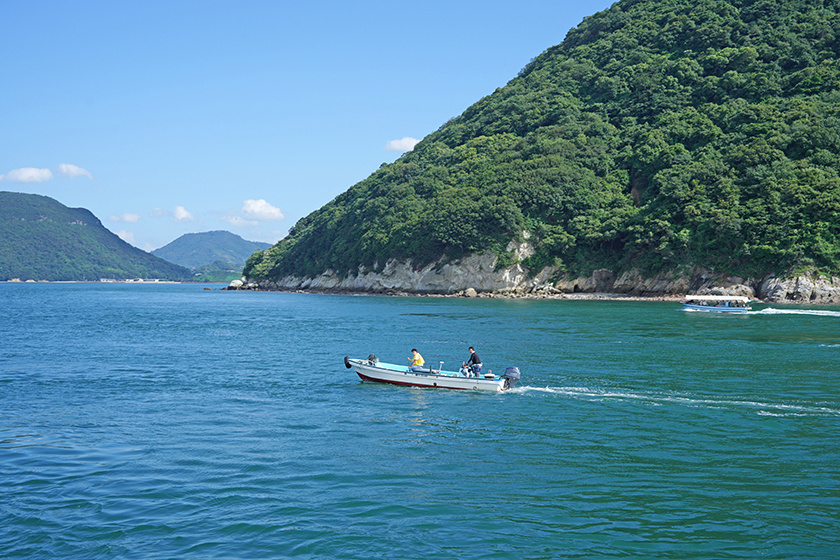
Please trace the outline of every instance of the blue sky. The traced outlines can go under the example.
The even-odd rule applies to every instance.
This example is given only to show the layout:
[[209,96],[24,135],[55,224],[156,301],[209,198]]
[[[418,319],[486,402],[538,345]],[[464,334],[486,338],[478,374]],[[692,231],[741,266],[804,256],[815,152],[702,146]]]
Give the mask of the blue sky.
[[145,250],[157,249],[183,234],[224,229],[251,240],[276,242],[294,223],[364,178],[447,121],[512,79],[531,59],[562,40],[586,16],[609,7],[613,2],[545,1],[424,2],[146,1],[142,2],[7,0],[0,2],[0,67],[3,79],[0,94],[0,190],[47,195],[68,206],[87,208],[120,237]]

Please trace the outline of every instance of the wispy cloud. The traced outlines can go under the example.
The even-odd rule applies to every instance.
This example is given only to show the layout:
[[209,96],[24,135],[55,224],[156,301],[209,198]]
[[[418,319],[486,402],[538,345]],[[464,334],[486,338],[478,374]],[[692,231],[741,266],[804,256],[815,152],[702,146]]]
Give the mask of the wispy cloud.
[[41,168],[25,167],[12,170],[5,174],[0,176],[0,181],[4,181],[24,183],[35,183],[48,181],[52,179],[57,175],[72,178],[83,176],[93,179],[92,174],[87,170],[72,164],[60,164],[55,171],[45,168]]
[[72,178],[82,176],[88,177],[89,179],[93,179],[92,174],[87,170],[82,168],[75,165],[63,163],[59,165],[57,170],[58,174]]
[[285,217],[279,208],[273,206],[263,199],[253,200],[255,199],[249,199],[244,201],[242,211],[247,217],[257,220],[262,221],[283,220]]
[[388,141],[385,146],[385,151],[406,152],[410,151],[421,141],[411,137],[404,137],[401,139]]
[[0,181],[6,181],[24,183],[34,183],[47,181],[53,178],[53,172],[49,169],[27,167],[23,168],[15,169],[4,175],[0,175]]
[[[172,211],[159,207],[154,208],[148,215],[149,217],[154,219],[165,218],[170,218],[177,222],[185,223],[199,220],[183,206],[178,205]],[[128,213],[115,217],[126,222],[133,215]],[[115,218],[113,215],[111,219]]]
[[236,227],[255,227],[259,225],[259,222],[252,220],[247,220],[240,216],[225,216],[220,219]]
[[174,219],[178,222],[190,222],[195,220],[194,216],[182,206],[176,206],[174,212]]
[[135,238],[133,233],[123,230],[116,232],[116,235],[126,242],[131,244],[135,244]]
[[109,221],[116,222],[137,223],[140,219],[140,215],[133,213],[124,213],[120,215],[113,215],[109,217]]

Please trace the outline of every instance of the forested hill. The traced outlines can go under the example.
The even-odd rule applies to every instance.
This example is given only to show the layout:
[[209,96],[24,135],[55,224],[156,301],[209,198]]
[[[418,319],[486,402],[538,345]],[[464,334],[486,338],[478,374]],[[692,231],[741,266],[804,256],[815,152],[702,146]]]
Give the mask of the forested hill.
[[250,255],[255,251],[268,248],[271,244],[246,240],[239,236],[227,231],[212,231],[208,232],[185,234],[159,249],[152,251],[154,255],[185,267],[196,268],[219,261],[241,269]]
[[624,0],[584,20],[562,43],[537,56],[511,81],[442,126],[393,164],[386,165],[295,225],[289,236],[273,247],[250,258],[244,274],[258,281],[289,275],[312,276],[330,268],[340,275],[354,274],[360,265],[379,271],[389,259],[410,260],[413,266],[487,250],[496,251],[503,265],[515,258],[504,251],[510,239],[528,237],[536,252],[523,262],[533,274],[551,265],[560,273],[579,274],[602,268],[653,273],[702,266],[720,272],[755,277],[805,268],[837,273],[840,264],[840,0]]
[[192,277],[191,271],[156,257],[127,243],[105,228],[91,212],[82,208],[69,208],[46,196],[0,191],[0,281],[18,278],[22,280],[95,281],[103,278],[122,279],[136,278],[180,280]]

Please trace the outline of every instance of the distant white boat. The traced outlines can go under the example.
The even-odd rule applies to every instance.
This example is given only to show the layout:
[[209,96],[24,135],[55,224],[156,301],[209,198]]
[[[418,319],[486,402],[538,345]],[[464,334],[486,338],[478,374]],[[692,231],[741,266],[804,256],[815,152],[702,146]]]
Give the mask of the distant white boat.
[[688,310],[712,312],[737,313],[746,313],[752,309],[748,304],[750,299],[744,296],[693,295],[688,295],[682,304],[684,309]]
[[367,360],[344,358],[345,365],[348,369],[352,368],[363,381],[379,382],[405,386],[500,392],[512,389],[520,379],[519,369],[515,367],[508,367],[503,375],[498,377],[490,373],[484,374],[477,377],[467,377],[462,373],[430,368],[423,371],[411,371],[408,366],[385,363],[378,361],[374,356],[370,356]]

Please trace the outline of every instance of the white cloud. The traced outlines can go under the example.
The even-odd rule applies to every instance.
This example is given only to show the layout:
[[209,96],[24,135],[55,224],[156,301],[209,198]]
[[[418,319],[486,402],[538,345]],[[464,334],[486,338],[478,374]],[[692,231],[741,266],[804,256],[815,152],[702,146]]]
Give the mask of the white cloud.
[[227,222],[236,227],[255,227],[259,225],[258,221],[247,220],[239,216],[225,216],[220,219]]
[[[55,175],[51,169],[26,167],[15,169],[4,175],[0,175],[0,181],[7,181],[25,183],[45,182],[53,179]],[[56,170],[57,175],[73,178],[80,176],[85,176],[93,180],[92,173],[80,167],[70,164],[60,164]]]
[[385,151],[406,152],[411,151],[416,145],[420,140],[413,138],[409,137],[405,137],[397,140],[392,140],[386,143],[385,147]]
[[4,175],[0,175],[0,180],[15,182],[26,183],[42,182],[47,181],[53,178],[53,174],[51,170],[45,169],[27,167],[23,168],[15,169]]
[[188,211],[182,206],[176,206],[174,212],[174,217],[176,221],[181,222],[187,222],[194,221],[195,219],[192,214]]
[[116,235],[125,241],[131,244],[135,243],[134,233],[123,230],[117,232],[116,231]]
[[284,216],[279,208],[273,206],[263,199],[256,200],[250,199],[244,201],[242,211],[249,217],[258,220],[263,220],[267,221],[274,220],[280,220],[284,219]]
[[109,221],[120,222],[133,223],[137,223],[140,219],[140,215],[133,213],[124,213],[121,215],[113,215],[109,217]]
[[85,169],[82,168],[75,165],[62,163],[58,167],[58,174],[64,176],[72,178],[81,176],[85,176],[91,179],[94,179],[91,173]]
[[[185,223],[201,220],[197,218],[183,206],[178,205],[172,211],[159,207],[154,208],[147,216],[153,219],[170,218],[176,222]],[[115,217],[121,220],[128,221],[126,217],[133,217],[133,214],[128,213]]]

